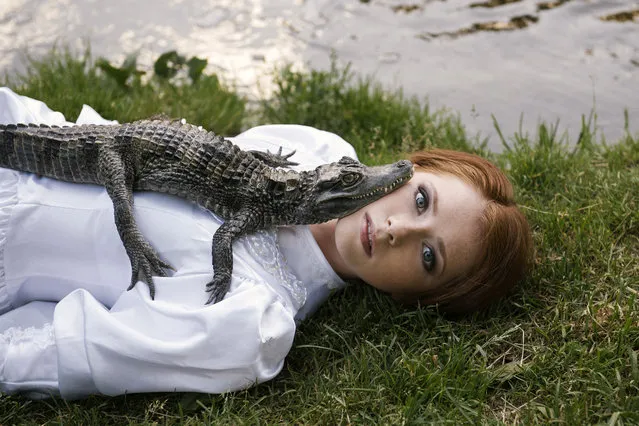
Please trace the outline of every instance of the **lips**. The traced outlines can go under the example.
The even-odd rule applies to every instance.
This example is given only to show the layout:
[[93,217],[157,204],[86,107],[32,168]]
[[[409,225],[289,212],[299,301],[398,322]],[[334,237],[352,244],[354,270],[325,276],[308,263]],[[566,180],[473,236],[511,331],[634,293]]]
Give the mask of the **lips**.
[[374,229],[373,224],[370,219],[369,215],[366,213],[364,216],[360,232],[360,238],[364,251],[368,257],[372,256],[373,245],[373,241]]

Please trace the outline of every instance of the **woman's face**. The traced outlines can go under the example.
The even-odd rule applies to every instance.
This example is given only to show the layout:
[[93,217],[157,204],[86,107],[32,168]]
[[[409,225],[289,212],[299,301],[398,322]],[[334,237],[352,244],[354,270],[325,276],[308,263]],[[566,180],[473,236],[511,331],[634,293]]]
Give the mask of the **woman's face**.
[[449,174],[435,174],[417,170],[408,183],[381,199],[338,221],[335,230],[335,239],[337,250],[350,273],[376,288],[400,298],[423,294],[459,275],[469,272],[479,255],[479,221],[486,201],[474,188],[457,177]]

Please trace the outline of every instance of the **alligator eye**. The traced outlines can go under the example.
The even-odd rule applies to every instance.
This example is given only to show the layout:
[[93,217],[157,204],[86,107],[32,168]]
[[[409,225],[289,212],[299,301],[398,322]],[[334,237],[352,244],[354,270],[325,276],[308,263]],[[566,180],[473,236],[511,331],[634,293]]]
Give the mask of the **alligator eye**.
[[343,176],[342,177],[342,182],[347,185],[351,185],[355,183],[359,178],[359,175],[358,175],[354,173],[348,173]]

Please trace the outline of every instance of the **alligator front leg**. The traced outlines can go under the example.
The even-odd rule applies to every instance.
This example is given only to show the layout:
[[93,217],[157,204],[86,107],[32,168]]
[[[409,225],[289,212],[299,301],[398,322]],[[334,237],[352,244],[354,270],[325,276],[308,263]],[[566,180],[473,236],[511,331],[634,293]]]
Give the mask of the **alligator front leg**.
[[164,268],[174,269],[167,263],[162,261],[151,245],[147,241],[137,227],[133,213],[133,199],[132,192],[133,170],[128,170],[119,153],[106,149],[100,151],[98,163],[99,177],[113,203],[114,208],[115,224],[131,263],[132,273],[130,286],[126,290],[131,290],[137,282],[140,271],[149,287],[151,299],[155,297],[155,288],[152,277],[153,273],[159,276],[165,276]]
[[213,237],[212,246],[212,252],[214,268],[214,275],[213,280],[206,285],[206,291],[211,294],[206,304],[219,302],[224,298],[229,289],[231,281],[233,266],[232,242],[240,236],[256,229],[257,219],[257,213],[250,210],[244,210],[239,212],[236,216],[226,221],[218,228]]

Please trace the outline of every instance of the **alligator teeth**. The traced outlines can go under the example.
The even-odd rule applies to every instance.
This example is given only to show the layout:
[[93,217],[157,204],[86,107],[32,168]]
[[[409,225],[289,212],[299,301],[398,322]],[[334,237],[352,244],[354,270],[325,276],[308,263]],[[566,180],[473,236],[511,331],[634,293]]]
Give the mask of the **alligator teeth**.
[[393,189],[399,184],[404,182],[409,179],[405,178],[397,178],[396,181],[386,187],[371,191],[365,194],[358,196],[352,197],[355,199],[361,199],[366,198],[383,191],[384,193],[388,193],[388,191]]

